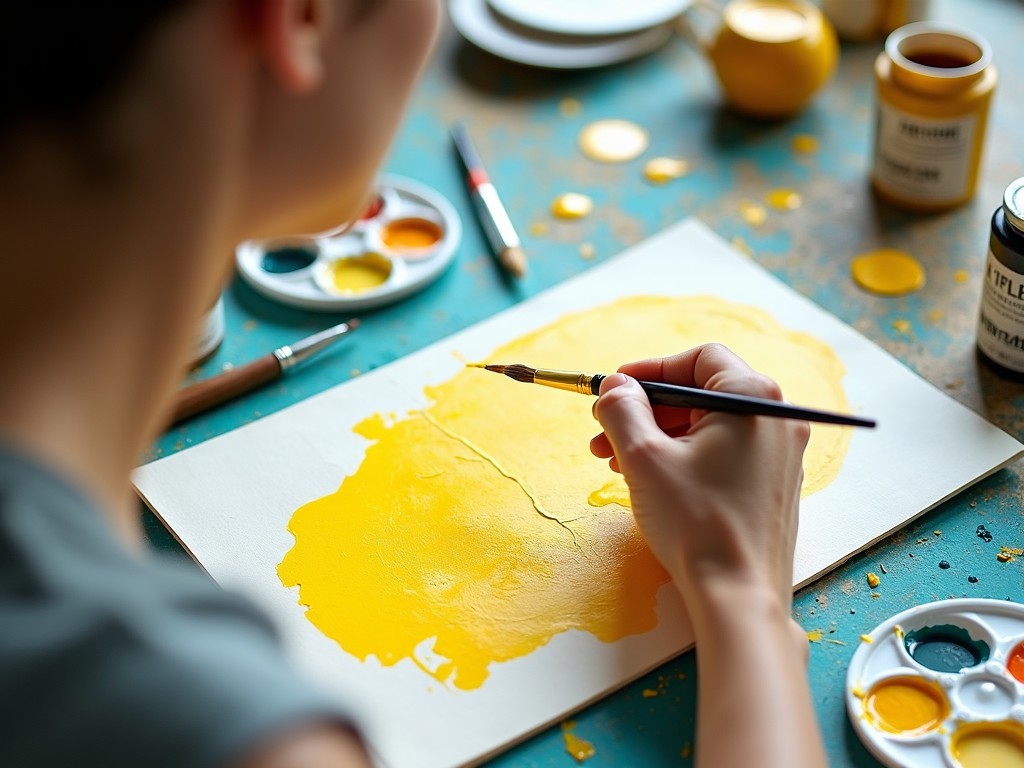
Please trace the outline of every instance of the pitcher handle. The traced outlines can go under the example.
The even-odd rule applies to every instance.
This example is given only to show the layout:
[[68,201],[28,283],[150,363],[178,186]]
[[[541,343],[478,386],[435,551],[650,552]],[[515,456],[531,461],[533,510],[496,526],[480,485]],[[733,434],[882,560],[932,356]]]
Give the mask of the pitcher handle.
[[[722,8],[712,0],[693,0],[692,4],[683,11],[676,19],[676,29],[681,36],[692,43],[707,55],[710,51],[713,41],[724,22],[724,13]],[[707,16],[713,16],[717,22],[713,32],[705,36],[701,34],[691,21],[690,14],[703,14]]]

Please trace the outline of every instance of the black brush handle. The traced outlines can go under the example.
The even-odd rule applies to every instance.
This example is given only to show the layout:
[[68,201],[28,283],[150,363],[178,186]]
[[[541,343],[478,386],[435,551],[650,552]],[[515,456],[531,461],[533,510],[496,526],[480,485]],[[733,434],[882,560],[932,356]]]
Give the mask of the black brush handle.
[[[696,408],[735,414],[765,416],[803,420],[810,422],[870,428],[876,427],[876,420],[797,406],[773,400],[730,393],[726,393],[657,382],[638,381],[653,405]],[[605,374],[594,374],[591,384],[591,392],[597,396]]]

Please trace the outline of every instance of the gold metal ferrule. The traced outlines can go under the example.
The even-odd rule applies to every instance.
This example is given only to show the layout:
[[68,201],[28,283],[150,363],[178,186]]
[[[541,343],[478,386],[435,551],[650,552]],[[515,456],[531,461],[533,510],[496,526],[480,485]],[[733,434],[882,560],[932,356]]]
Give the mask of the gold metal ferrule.
[[579,372],[544,369],[535,369],[534,383],[550,387],[587,395],[592,394],[591,387],[593,375]]

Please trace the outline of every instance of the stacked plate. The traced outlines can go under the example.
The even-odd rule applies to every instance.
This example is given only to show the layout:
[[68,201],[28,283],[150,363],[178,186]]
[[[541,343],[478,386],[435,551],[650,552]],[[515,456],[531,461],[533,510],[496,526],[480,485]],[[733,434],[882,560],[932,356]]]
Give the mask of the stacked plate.
[[452,23],[463,37],[478,47],[502,58],[529,65],[555,69],[580,69],[606,66],[650,53],[665,44],[673,34],[673,22],[694,0],[449,0],[449,13]]

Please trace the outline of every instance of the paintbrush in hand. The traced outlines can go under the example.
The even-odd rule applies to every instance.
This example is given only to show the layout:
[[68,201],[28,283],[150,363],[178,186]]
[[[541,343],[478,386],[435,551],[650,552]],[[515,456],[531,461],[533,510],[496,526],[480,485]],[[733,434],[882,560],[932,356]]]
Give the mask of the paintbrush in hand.
[[[652,405],[695,408],[737,414],[754,415],[803,420],[811,422],[872,428],[876,426],[875,420],[844,414],[800,407],[773,400],[657,382],[639,381],[640,386],[646,393]],[[519,381],[590,395],[599,395],[601,383],[607,375],[533,368],[521,364],[503,365],[474,365]]]

